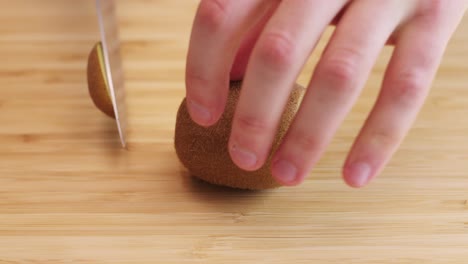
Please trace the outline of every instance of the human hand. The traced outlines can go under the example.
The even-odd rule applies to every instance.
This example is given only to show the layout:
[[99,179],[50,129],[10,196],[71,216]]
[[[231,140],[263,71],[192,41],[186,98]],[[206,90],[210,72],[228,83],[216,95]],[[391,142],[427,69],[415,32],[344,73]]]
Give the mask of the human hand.
[[322,155],[337,129],[358,97],[381,50],[387,43],[395,46],[393,55],[389,63],[378,99],[348,155],[343,168],[343,176],[346,183],[354,188],[363,186],[380,173],[406,135],[424,102],[448,43],[468,7],[468,0],[251,0],[202,0],[194,21],[187,60],[186,79],[188,109],[192,118],[199,125],[208,126],[217,122],[224,111],[230,79],[243,79],[243,85],[234,118],[229,145],[230,154],[234,163],[244,170],[256,170],[263,165],[269,153],[278,123],[292,86],[326,27],[331,23],[336,23],[336,28],[312,76],[303,101],[292,124],[273,158],[272,175],[284,185],[296,185],[302,182]]

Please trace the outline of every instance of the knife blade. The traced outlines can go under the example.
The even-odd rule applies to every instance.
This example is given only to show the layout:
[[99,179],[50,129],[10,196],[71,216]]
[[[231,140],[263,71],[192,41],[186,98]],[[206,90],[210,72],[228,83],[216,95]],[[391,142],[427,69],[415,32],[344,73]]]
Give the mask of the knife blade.
[[106,78],[108,79],[109,93],[113,106],[117,126],[122,147],[126,149],[126,139],[127,117],[125,98],[125,89],[122,65],[120,47],[120,41],[118,29],[118,23],[116,13],[116,6],[114,0],[95,0],[96,8],[102,47]]

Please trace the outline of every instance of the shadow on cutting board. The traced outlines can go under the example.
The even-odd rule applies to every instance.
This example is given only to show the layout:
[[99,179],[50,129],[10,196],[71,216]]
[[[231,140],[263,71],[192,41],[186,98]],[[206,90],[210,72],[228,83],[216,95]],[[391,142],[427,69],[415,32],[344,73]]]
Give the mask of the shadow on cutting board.
[[238,189],[215,185],[204,181],[191,175],[185,170],[180,172],[183,183],[189,192],[191,194],[198,200],[209,205],[214,207],[218,210],[244,210],[262,205],[269,196],[274,194],[275,189],[270,190],[256,191]]

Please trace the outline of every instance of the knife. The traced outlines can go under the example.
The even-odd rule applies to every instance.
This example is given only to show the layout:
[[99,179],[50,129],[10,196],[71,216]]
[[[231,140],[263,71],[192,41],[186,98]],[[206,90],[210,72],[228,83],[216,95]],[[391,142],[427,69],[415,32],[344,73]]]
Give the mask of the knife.
[[127,117],[125,99],[125,89],[120,50],[120,43],[116,13],[115,2],[114,0],[96,0],[96,8],[100,34],[104,67],[105,73],[105,78],[107,79],[108,91],[111,101],[122,147],[126,149],[126,139]]

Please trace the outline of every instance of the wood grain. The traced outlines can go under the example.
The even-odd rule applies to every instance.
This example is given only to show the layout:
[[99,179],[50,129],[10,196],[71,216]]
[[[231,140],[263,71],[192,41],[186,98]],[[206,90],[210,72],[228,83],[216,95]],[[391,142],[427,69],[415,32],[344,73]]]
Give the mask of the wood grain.
[[[340,172],[346,153],[374,101],[391,48],[384,50],[359,101],[341,127],[325,155],[302,186],[262,192],[242,192],[211,186],[191,179],[177,159],[173,147],[173,134],[177,108],[184,95],[184,78],[185,58],[192,20],[198,1],[143,0],[119,2],[119,21],[121,28],[129,117],[129,151],[120,150],[115,124],[94,107],[87,93],[85,68],[88,53],[98,37],[93,1],[55,0],[0,0],[0,110],[0,263],[334,263],[467,263],[468,255],[468,67],[468,21],[466,17],[451,41],[429,97],[412,130],[388,166],[375,182],[361,190],[350,189],[342,182]],[[330,33],[328,30],[298,81],[305,84]]]

